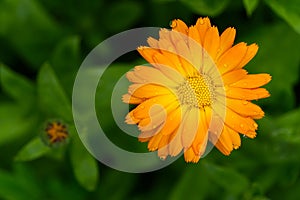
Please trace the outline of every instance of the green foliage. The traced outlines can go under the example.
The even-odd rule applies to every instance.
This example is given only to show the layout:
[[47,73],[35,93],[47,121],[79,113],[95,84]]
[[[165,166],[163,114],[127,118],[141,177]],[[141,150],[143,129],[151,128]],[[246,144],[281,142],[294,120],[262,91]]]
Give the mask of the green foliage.
[[215,16],[220,14],[227,7],[230,0],[181,0],[181,2],[189,7],[193,10],[198,14],[202,15]]
[[251,16],[253,12],[257,7],[259,3],[260,0],[243,0],[244,5],[247,12],[247,15],[250,16]]
[[34,138],[20,150],[20,152],[16,155],[15,160],[16,161],[28,161],[33,160],[45,154],[50,151],[49,147],[45,146],[40,137],[35,137],[37,138]]
[[[191,0],[115,1],[93,0],[89,1],[4,0],[0,2],[0,157],[0,199],[16,200],[35,199],[116,199],[244,199],[248,200],[285,199],[300,199],[300,172],[300,113],[299,78],[300,56],[299,52],[300,40],[300,9],[298,0]],[[142,174],[130,174],[111,169],[100,163],[88,152],[81,142],[73,121],[71,102],[73,86],[77,71],[87,54],[104,39],[125,30],[146,26],[158,26],[169,29],[169,23],[173,18],[181,19],[191,26],[199,16],[207,16],[211,18],[212,24],[217,25],[220,33],[225,27],[234,26],[237,30],[236,42],[258,43],[259,48],[258,55],[246,66],[249,73],[268,73],[272,75],[272,81],[265,87],[271,92],[271,97],[257,102],[267,114],[264,118],[258,121],[259,129],[257,137],[253,140],[242,136],[242,146],[227,157],[215,150],[196,164],[186,164],[182,157],[171,165],[159,171]],[[118,104],[117,111],[123,113],[121,97],[127,91],[128,83],[124,82],[118,86],[120,91],[115,91],[113,98],[112,92],[120,77],[137,64],[144,63],[135,52],[123,56],[112,64],[104,73],[99,83],[95,97],[95,104],[98,120],[112,142],[123,149],[139,152],[145,152],[148,145],[138,142],[136,138],[124,134],[115,121],[111,108],[112,103]],[[51,144],[45,132],[45,123],[58,121],[66,125],[68,133],[66,142]],[[137,131],[137,127],[127,126],[128,130]],[[120,116],[120,123],[124,123],[124,116]],[[90,70],[91,76],[96,75],[95,71]],[[83,90],[82,97],[87,94]]]
[[298,6],[298,3],[300,3],[296,0],[265,0],[265,1],[276,14],[284,19],[290,26],[294,28],[295,31],[299,34],[300,34],[300,6]]
[[[300,57],[298,51],[300,43],[300,36],[284,24],[279,23],[266,26],[250,29],[247,40],[252,42],[256,40],[260,48],[258,53],[254,60],[247,67],[251,73],[260,73],[263,71],[268,71],[272,76],[273,81],[268,84],[267,87],[272,95],[270,99],[260,101],[264,103],[267,101],[266,107],[273,113],[291,110],[295,105],[295,99],[294,86],[296,85],[299,78],[299,67]],[[281,49],[288,49],[289,53],[282,53]],[[282,71],[285,66],[289,70]],[[276,48],[274,48],[274,41],[276,44]],[[284,105],[281,104],[285,101]]]
[[52,118],[58,117],[65,120],[69,122],[72,121],[72,118],[70,101],[67,97],[59,81],[54,73],[54,72],[49,64],[46,64],[42,66],[40,70],[37,78],[38,96],[39,105],[40,109],[47,117]]
[[96,188],[98,179],[98,168],[97,163],[90,153],[87,150],[82,144],[80,140],[77,135],[73,137],[73,138],[70,150],[70,157],[74,172],[75,176],[80,184],[88,190],[93,190]]

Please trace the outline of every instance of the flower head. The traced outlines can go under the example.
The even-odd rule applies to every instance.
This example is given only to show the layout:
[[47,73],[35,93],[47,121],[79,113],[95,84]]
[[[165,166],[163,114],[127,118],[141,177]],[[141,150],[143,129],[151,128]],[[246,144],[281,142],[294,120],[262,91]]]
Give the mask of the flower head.
[[52,122],[48,122],[44,130],[47,137],[47,139],[45,138],[46,143],[50,145],[56,144],[57,145],[64,142],[68,139],[69,135],[66,125],[58,121],[50,121]]
[[208,142],[213,143],[224,155],[229,155],[233,149],[239,148],[241,144],[240,133],[250,138],[255,138],[258,126],[254,120],[262,118],[265,114],[260,107],[250,101],[268,97],[270,93],[265,89],[260,87],[268,83],[271,79],[270,74],[250,74],[243,68],[257,53],[258,48],[256,44],[248,45],[242,42],[233,46],[236,30],[228,27],[220,36],[217,27],[211,25],[209,18],[199,18],[194,26],[189,27],[180,20],[173,20],[171,24],[172,30],[161,29],[158,40],[152,38],[148,39],[149,47],[142,46],[138,48],[139,52],[152,66],[136,66],[133,71],[127,72],[127,78],[133,83],[123,97],[125,103],[138,105],[126,115],[126,123],[131,124],[137,124],[140,130],[139,141],[148,142],[148,150],[153,151],[158,150],[158,156],[164,159],[167,155],[175,156],[184,150],[184,157],[187,162],[197,162],[204,153]]

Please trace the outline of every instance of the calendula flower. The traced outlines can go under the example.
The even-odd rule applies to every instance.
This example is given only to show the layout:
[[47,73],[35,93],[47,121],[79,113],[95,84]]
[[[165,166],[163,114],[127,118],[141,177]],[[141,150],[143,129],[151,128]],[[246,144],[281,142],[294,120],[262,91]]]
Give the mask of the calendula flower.
[[47,144],[51,145],[60,143],[64,142],[68,139],[69,135],[66,125],[58,121],[51,121],[53,122],[48,122],[45,128],[45,131],[47,138],[46,140]]
[[270,93],[265,89],[260,87],[268,83],[271,79],[270,74],[250,74],[243,68],[257,53],[258,48],[256,44],[247,45],[244,41],[233,46],[236,32],[234,28],[228,28],[220,35],[216,26],[211,26],[209,18],[199,18],[194,26],[188,27],[182,20],[173,20],[171,24],[172,30],[161,29],[159,35],[160,39],[148,38],[149,47],[143,46],[138,48],[138,52],[149,62],[151,66],[136,66],[133,71],[127,73],[127,79],[133,83],[123,97],[125,103],[138,105],[129,112],[125,121],[129,124],[137,124],[140,130],[139,141],[148,142],[148,150],[153,151],[158,150],[158,156],[164,159],[169,155],[175,156],[184,150],[184,157],[187,162],[197,162],[204,153],[208,142],[212,143],[225,155],[229,155],[233,149],[239,148],[241,144],[240,133],[250,138],[255,138],[258,126],[254,120],[262,118],[265,114],[260,107],[250,101],[268,97]]

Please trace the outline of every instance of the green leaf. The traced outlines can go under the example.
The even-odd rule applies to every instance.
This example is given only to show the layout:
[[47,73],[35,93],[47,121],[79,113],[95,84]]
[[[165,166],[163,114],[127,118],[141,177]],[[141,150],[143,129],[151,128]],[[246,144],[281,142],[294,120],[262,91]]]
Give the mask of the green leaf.
[[205,199],[205,198],[209,192],[210,188],[210,182],[205,172],[205,168],[199,162],[199,166],[195,165],[188,166],[187,168],[178,182],[172,190],[169,199],[172,200],[193,199]]
[[79,59],[79,45],[80,41],[79,37],[75,36],[70,36],[61,41],[56,47],[52,56],[51,62],[50,62],[57,76],[65,90],[68,96],[71,97],[72,91],[73,86],[76,75],[78,69],[80,64]]
[[222,13],[222,12],[227,6],[230,0],[180,0],[183,4],[187,5],[190,9],[194,10],[197,14],[203,15],[216,16]]
[[108,31],[116,32],[120,31],[124,31],[130,27],[136,22],[137,22],[140,17],[142,13],[142,8],[140,4],[136,1],[120,1],[117,3],[111,4],[109,8],[106,10],[105,15],[105,26]]
[[1,23],[0,32],[0,36],[4,37],[8,41],[9,41],[18,53],[23,58],[30,63],[30,67],[38,68],[45,60],[48,56],[54,47],[55,43],[60,36],[61,32],[58,28],[57,24],[55,23],[43,8],[36,0],[2,0],[0,3],[0,25]]
[[[0,197],[4,199],[13,200],[13,199],[24,200],[25,200],[32,197],[28,195],[27,191],[24,191],[24,189],[20,187],[13,176],[7,172],[0,170]],[[16,192],[17,191],[19,192]]]
[[300,137],[299,133],[300,129],[299,121],[300,117],[300,109],[296,109],[282,115],[274,120],[275,122],[273,126],[275,126],[271,136],[280,141],[285,141],[289,143],[300,144]]
[[27,115],[27,111],[26,109],[24,113],[24,109],[22,106],[11,103],[1,103],[0,106],[0,125],[1,129],[0,134],[0,146],[7,143],[11,142],[17,139],[19,140],[24,137],[29,135],[32,134],[32,130],[36,125],[37,117],[36,113],[31,113],[30,117]]
[[[217,184],[228,191],[229,194],[238,195],[246,191],[249,186],[249,183],[246,177],[240,174],[232,168],[228,168],[214,165],[209,163],[205,163],[205,168],[208,174],[214,181]],[[230,184],[232,183],[239,183],[237,184]]]
[[[137,177],[136,174],[129,173],[125,173],[121,171],[111,170],[108,171],[102,176],[101,177],[101,181],[99,181],[99,188],[97,191],[97,197],[100,199],[106,199],[108,196],[110,200],[114,200],[127,199],[129,193],[136,187],[138,175]],[[122,187],[119,187],[120,181],[121,179],[122,181]],[[116,191],[112,194],[111,191]],[[147,198],[150,199],[152,198]]]
[[41,199],[41,189],[36,181],[36,180],[29,168],[24,168],[23,166],[19,166],[17,167],[13,167],[15,168],[13,172],[3,171],[5,170],[0,169],[0,198],[2,199],[15,200],[13,199],[24,200],[29,199],[36,200]]
[[49,64],[44,64],[46,65],[43,65],[39,72],[37,80],[38,88],[38,95],[39,105],[42,112],[49,118],[60,118],[67,122],[73,121],[72,120],[72,115],[70,101],[67,97],[65,92],[62,87],[54,72]]
[[295,31],[299,34],[300,34],[300,10],[299,1],[297,0],[265,0],[265,1],[270,8],[279,16],[285,20],[291,27],[293,27]]
[[243,0],[243,3],[246,10],[248,16],[251,16],[253,12],[257,7],[259,3],[260,0]]
[[70,157],[74,173],[77,180],[81,186],[90,191],[95,190],[95,189],[97,185],[99,173],[98,175],[98,167],[97,162],[87,150],[83,145],[79,138],[77,134],[75,136],[75,133],[71,144],[70,155]]
[[35,89],[33,83],[23,76],[14,72],[10,69],[4,65],[0,65],[0,79],[2,88],[4,92],[19,103],[28,104],[34,103],[35,95]]
[[257,42],[259,48],[258,53],[250,63],[245,67],[252,73],[268,73],[272,76],[272,80],[266,87],[272,96],[269,98],[258,101],[264,105],[264,107],[271,113],[280,113],[285,112],[293,108],[295,104],[294,86],[299,78],[299,71],[300,53],[299,55],[300,38],[298,34],[293,31],[290,27],[283,23],[278,23],[276,24],[272,24],[261,27],[253,28],[249,27],[248,35],[245,41]]
[[43,143],[41,139],[42,138],[36,137],[26,144],[18,153],[15,158],[15,161],[28,161],[36,159],[44,155],[49,152],[50,148]]

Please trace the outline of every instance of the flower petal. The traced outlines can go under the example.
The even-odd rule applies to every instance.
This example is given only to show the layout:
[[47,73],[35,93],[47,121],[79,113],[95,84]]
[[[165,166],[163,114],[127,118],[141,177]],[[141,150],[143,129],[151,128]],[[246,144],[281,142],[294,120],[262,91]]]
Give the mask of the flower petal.
[[168,146],[169,142],[169,137],[171,136],[167,135],[163,135],[158,145],[158,156],[162,159],[164,160],[169,154],[169,150]]
[[251,74],[246,76],[240,80],[230,85],[230,86],[234,87],[247,88],[257,88],[266,84],[271,81],[271,76],[268,74]]
[[229,134],[227,131],[227,129],[225,129],[224,128],[219,137],[216,135],[212,133],[211,135],[210,133],[210,139],[221,152],[225,155],[229,155],[233,149],[233,147],[230,135]]
[[204,48],[211,57],[213,59],[215,59],[216,56],[220,45],[220,40],[219,33],[217,27],[210,27],[207,31],[203,44]]
[[250,102],[245,100],[233,99],[227,98],[226,102],[226,106],[232,110],[239,114],[247,117],[251,117],[255,119],[259,119],[263,117],[264,115],[264,113],[260,107]]
[[256,54],[258,50],[258,48],[257,44],[250,44],[252,45],[248,46],[247,51],[245,55],[239,64],[238,63],[237,69],[244,67]]
[[186,34],[187,34],[188,30],[188,28],[186,24],[181,20],[179,19],[175,19],[177,20],[173,20],[171,24],[172,29],[181,33]]
[[195,26],[193,26],[189,28],[189,31],[188,44],[191,54],[191,64],[199,71],[202,61],[203,48],[201,44],[201,40],[199,34],[199,33]]
[[248,89],[241,88],[229,87],[226,91],[226,97],[237,99],[246,100],[257,100],[262,98],[266,98],[270,96],[269,92],[264,88]]
[[154,151],[158,149],[158,146],[161,140],[163,135],[161,134],[156,134],[149,140],[148,147],[149,151]]
[[[170,102],[169,105],[165,106],[166,105],[162,106],[159,102],[159,104],[154,104],[149,110],[149,117],[146,117],[141,120],[138,127],[142,131],[147,131],[153,129],[154,129],[165,122],[167,118],[168,113],[169,113],[174,110],[179,106],[178,102],[174,101],[172,102]],[[144,122],[145,120],[145,123],[141,123]]]
[[179,125],[182,121],[182,112],[180,108],[177,108],[168,114],[167,118],[163,127],[161,131],[163,133],[161,134],[168,135],[173,134],[175,130],[179,127]]
[[155,49],[156,49],[160,48],[158,46],[158,40],[155,39],[151,37],[150,36],[147,40],[147,42],[149,45],[151,47]]
[[206,148],[208,137],[208,126],[207,122],[211,119],[206,119],[207,116],[206,115],[203,109],[201,109],[200,112],[200,116],[199,123],[196,135],[192,145],[192,147],[196,155],[202,156],[204,153]]
[[154,84],[133,84],[129,86],[128,90],[129,94],[130,94],[139,99],[147,99],[158,96],[172,94],[172,91],[166,87]]
[[225,74],[225,73],[230,71],[236,68],[245,56],[248,48],[246,44],[246,43],[241,42],[231,48],[222,55],[217,62],[217,65],[219,69],[221,74]]
[[227,109],[226,113],[225,124],[229,127],[238,132],[243,134],[247,134],[250,132],[255,132],[258,126],[252,118],[248,117],[243,117],[241,116],[229,109]]
[[236,33],[236,30],[233,28],[228,28],[221,34],[220,39],[220,46],[219,51],[216,58],[217,59],[225,52],[230,48],[231,48],[234,42],[235,37]]
[[203,18],[199,18],[197,21],[195,26],[198,30],[200,38],[201,38],[202,44],[203,45],[204,38],[208,29],[211,27],[210,19],[207,17]]
[[126,94],[122,96],[122,100],[124,103],[131,104],[139,104],[143,102],[144,100],[133,96],[129,94]]
[[142,66],[137,66],[134,68],[134,72],[135,76],[139,77],[142,82],[139,82],[144,84],[147,83],[151,83],[160,85],[168,87],[176,87],[177,85],[176,83],[168,78],[159,70],[152,67]]
[[190,147],[195,138],[199,124],[199,118],[200,112],[198,108],[193,107],[188,111],[184,117],[183,121],[182,140],[183,147],[186,148]]
[[169,148],[169,152],[171,156],[176,156],[181,152],[183,148],[181,140],[182,131],[178,130],[181,128],[179,127],[178,127],[171,136],[170,139]]
[[229,85],[238,81],[244,78],[248,73],[246,70],[242,69],[237,69],[239,70],[234,70],[227,73],[222,76],[223,81],[224,85]]
[[241,145],[241,139],[239,134],[237,133],[239,132],[234,131],[234,130],[227,126],[224,126],[224,130],[227,131],[227,132],[229,135],[231,139],[233,146],[234,149],[238,149]]
[[200,156],[195,154],[195,153],[192,147],[191,147],[187,149],[186,149],[184,153],[184,158],[186,162],[191,162],[196,163],[200,160]]

